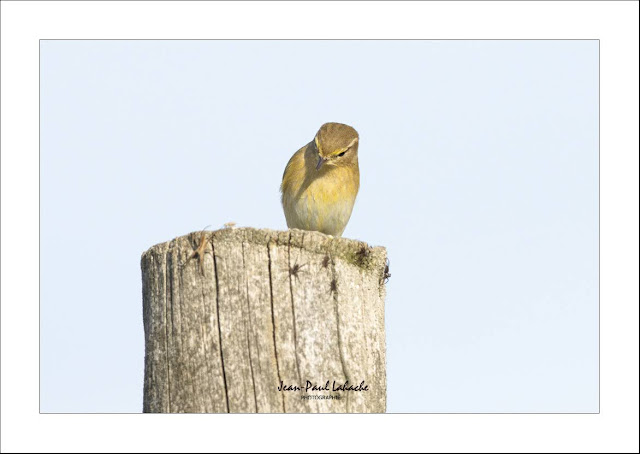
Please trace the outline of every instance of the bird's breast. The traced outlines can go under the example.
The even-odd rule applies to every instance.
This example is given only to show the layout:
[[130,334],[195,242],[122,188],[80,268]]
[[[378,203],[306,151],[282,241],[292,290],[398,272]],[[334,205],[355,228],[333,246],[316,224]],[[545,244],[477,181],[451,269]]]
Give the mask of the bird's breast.
[[359,176],[356,169],[333,168],[316,177],[307,179],[306,184],[302,184],[297,191],[291,191],[283,197],[283,201],[289,227],[320,231],[331,235],[338,236],[342,234],[351,215],[359,187]]

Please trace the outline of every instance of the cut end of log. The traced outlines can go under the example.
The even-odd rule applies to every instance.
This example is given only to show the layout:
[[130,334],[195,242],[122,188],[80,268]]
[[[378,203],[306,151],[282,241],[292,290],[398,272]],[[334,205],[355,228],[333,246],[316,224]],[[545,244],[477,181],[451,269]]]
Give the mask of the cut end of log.
[[298,230],[281,231],[247,228],[227,228],[211,232],[195,232],[152,247],[142,255],[143,299],[146,350],[145,361],[144,412],[384,412],[386,407],[386,382],[384,313],[386,249],[355,240],[333,237],[317,232]]
[[[386,248],[379,246],[371,246],[362,241],[340,237],[335,237],[318,232],[295,229],[284,231],[244,227],[242,228],[225,228],[213,231],[196,231],[169,241],[155,245],[142,254],[142,263],[145,259],[145,256],[172,248],[188,245],[194,249],[198,247],[198,243],[203,233],[208,236],[208,242],[223,241],[266,246],[272,244],[305,249],[311,253],[326,254],[343,260],[367,271],[374,269],[383,269],[387,257]],[[192,251],[185,247],[185,261]]]

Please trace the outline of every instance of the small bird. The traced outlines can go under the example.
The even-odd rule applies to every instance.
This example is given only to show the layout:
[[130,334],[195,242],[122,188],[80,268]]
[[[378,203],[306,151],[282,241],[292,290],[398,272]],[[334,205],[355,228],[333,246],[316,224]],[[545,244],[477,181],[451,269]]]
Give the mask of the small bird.
[[357,132],[353,127],[339,123],[325,123],[320,128],[312,141],[301,148],[291,157],[284,171],[281,187],[283,207],[288,228],[318,231],[332,236],[341,236],[350,218],[359,187],[358,145],[359,137]]

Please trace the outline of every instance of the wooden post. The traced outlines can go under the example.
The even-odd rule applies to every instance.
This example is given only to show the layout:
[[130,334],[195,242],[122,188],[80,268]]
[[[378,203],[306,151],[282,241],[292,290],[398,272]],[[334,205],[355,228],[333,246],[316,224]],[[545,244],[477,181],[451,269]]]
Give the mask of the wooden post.
[[144,412],[235,413],[386,412],[386,378],[384,313],[386,249],[353,240],[300,230],[276,231],[247,228],[229,228],[207,233],[204,256],[187,259],[200,243],[201,233],[197,232],[152,247],[142,255],[143,301],[145,344]]

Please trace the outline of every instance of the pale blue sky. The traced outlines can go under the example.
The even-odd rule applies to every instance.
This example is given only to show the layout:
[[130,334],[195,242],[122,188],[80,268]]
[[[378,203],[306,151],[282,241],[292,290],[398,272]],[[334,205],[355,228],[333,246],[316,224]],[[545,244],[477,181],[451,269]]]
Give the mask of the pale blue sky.
[[360,132],[361,189],[345,236],[388,247],[392,274],[386,300],[388,412],[597,412],[598,408],[598,41],[41,41],[41,412],[141,412],[144,347],[139,257],[148,247],[209,225],[217,229],[228,221],[259,228],[286,229],[277,191],[284,167],[292,153],[311,139],[320,125],[328,120],[351,124]]

